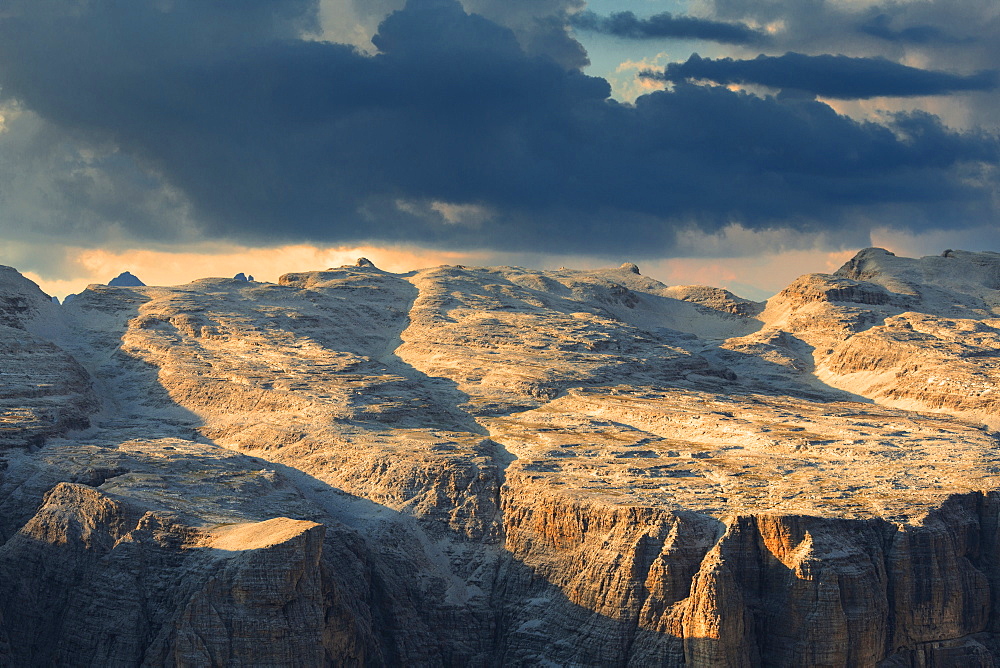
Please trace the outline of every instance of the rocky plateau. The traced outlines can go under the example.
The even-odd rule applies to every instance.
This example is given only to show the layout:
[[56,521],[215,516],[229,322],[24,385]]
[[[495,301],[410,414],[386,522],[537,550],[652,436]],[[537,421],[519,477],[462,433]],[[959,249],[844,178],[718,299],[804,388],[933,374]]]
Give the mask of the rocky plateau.
[[12,268],[0,266],[0,666],[1000,666],[1000,270],[1000,254],[950,251],[914,260],[875,248],[863,250],[834,274],[805,275],[763,304],[714,287],[663,285],[631,266],[592,271],[444,266],[394,275],[362,260],[357,266],[285,274],[276,285],[245,278],[206,278],[182,286],[93,285],[61,306]]

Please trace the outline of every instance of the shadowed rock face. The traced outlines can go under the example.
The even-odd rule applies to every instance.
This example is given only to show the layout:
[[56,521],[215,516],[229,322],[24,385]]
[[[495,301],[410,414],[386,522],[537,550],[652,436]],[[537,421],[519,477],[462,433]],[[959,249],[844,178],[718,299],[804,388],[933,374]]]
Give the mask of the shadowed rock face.
[[629,266],[594,272],[442,267],[398,275],[360,261],[354,267],[288,274],[277,284],[210,278],[177,287],[93,286],[61,309],[9,267],[0,275],[0,652],[1,665],[780,665],[995,665],[1000,619],[1000,448],[986,424],[996,423],[1000,255],[955,252],[913,261],[868,248],[834,275],[806,275],[763,306],[711,287],[662,285]]
[[136,287],[145,285],[140,279],[126,270],[108,282],[108,286],[129,287]]
[[13,268],[0,266],[0,450],[40,446],[49,437],[89,426],[89,415],[98,409],[98,399],[93,393],[89,376],[76,360],[38,333],[31,333],[28,329],[51,331],[51,323],[58,319],[59,309],[37,286],[22,277]]

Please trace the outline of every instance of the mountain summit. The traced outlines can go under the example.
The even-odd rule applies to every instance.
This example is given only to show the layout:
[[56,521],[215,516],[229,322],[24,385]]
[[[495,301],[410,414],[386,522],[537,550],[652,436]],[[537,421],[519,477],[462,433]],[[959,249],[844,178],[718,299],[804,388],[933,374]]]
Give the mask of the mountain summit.
[[127,271],[126,270],[108,282],[108,286],[131,287],[142,287],[146,285],[137,277]]

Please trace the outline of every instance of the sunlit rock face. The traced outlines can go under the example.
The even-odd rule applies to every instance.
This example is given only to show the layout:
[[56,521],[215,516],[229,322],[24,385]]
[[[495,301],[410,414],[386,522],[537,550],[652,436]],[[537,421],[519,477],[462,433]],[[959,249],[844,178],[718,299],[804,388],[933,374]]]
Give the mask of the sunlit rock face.
[[941,256],[916,259],[900,258],[880,249],[865,249],[832,276],[816,274],[802,278],[770,301],[762,316],[767,330],[779,329],[794,335],[812,348],[810,361],[819,380],[882,404],[920,411],[941,411],[1000,427],[1000,398],[994,393],[1000,374],[1000,254],[947,251]]
[[764,305],[706,286],[663,286],[630,263],[600,272],[445,266],[402,274],[387,273],[366,260],[346,268],[288,273],[276,284],[220,278],[174,287],[92,286],[61,308],[11,268],[0,271],[0,665],[706,665],[991,665],[997,660],[1000,578],[1000,452],[996,436],[1000,313],[1000,254],[953,251],[916,261],[868,248],[833,275],[806,275]]

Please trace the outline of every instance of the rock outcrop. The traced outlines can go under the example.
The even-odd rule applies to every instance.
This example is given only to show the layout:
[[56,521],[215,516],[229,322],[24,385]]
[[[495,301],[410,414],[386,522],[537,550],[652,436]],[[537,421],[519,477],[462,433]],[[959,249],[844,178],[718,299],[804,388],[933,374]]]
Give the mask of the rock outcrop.
[[818,379],[830,385],[885,404],[914,410],[941,411],[1000,427],[1000,405],[994,393],[1000,370],[1000,254],[948,251],[947,255],[919,259],[899,258],[881,249],[867,249],[848,262],[834,276],[816,274],[803,277],[770,301],[761,317],[767,330],[781,330],[798,338],[812,349],[808,363]]
[[442,267],[399,275],[362,260],[353,267],[287,274],[277,284],[208,278],[181,287],[92,286],[61,308],[9,267],[0,275],[0,665],[399,665],[990,666],[1000,659],[1000,449],[997,442],[1000,255],[954,252],[914,261],[869,248],[835,274],[804,276],[763,306],[716,288],[662,285],[629,265],[601,271]]
[[125,287],[141,287],[146,285],[140,279],[128,271],[125,271],[120,274],[108,282],[108,286]]
[[0,451],[10,448],[27,448],[42,445],[48,437],[64,433],[68,430],[86,428],[89,424],[88,415],[98,407],[89,376],[76,360],[42,336],[52,334],[54,324],[58,321],[59,307],[35,285],[21,277],[13,268],[0,266]]

